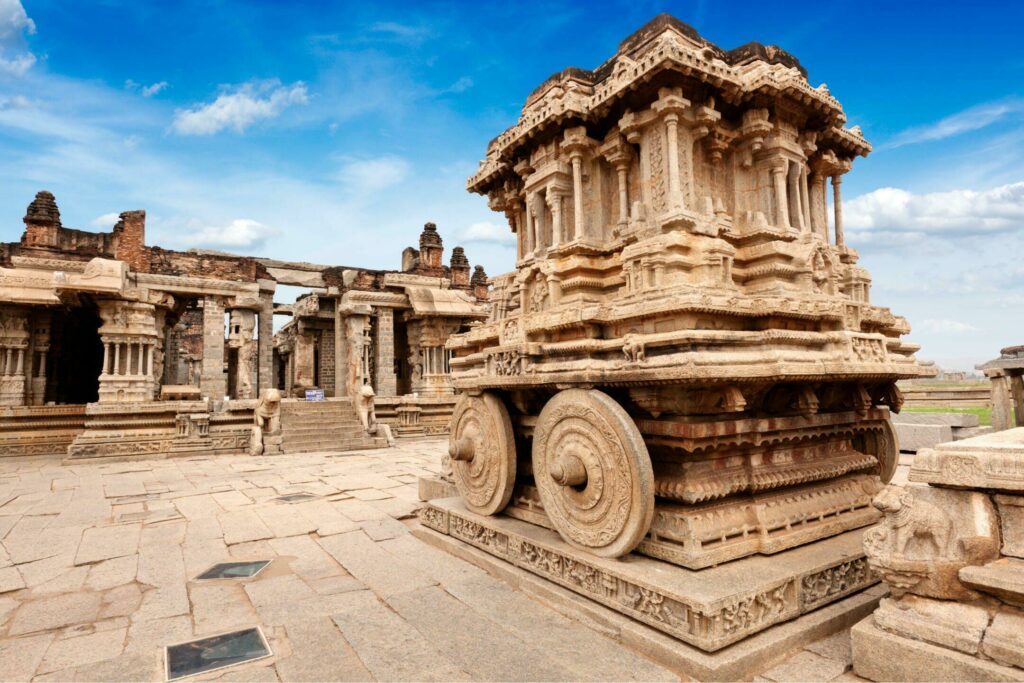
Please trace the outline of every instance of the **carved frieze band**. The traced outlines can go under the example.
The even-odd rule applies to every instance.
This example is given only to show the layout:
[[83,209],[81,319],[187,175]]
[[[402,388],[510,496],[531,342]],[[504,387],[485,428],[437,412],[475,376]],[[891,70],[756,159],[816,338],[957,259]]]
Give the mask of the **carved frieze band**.
[[512,534],[508,534],[457,514],[429,505],[420,510],[420,520],[425,526],[463,541],[623,613],[684,641],[707,650],[718,649],[775,624],[787,620],[875,583],[877,579],[868,568],[865,558],[860,557],[802,576],[787,579],[772,587],[723,604],[712,612],[684,603],[649,586],[643,586],[580,559],[577,555],[569,556]]

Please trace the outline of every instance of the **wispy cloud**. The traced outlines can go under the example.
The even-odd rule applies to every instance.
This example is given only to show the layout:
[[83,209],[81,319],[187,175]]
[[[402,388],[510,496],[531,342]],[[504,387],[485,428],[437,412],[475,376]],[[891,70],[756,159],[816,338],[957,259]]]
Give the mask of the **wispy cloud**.
[[1024,113],[1024,100],[1009,99],[1001,101],[979,104],[930,124],[909,128],[897,134],[888,141],[881,145],[879,149],[891,149],[913,144],[942,140],[990,126],[1013,115]]
[[143,85],[133,80],[129,79],[125,81],[125,89],[139,92],[142,96],[147,98],[155,95],[168,88],[170,84],[166,81],[159,81],[147,86]]
[[96,229],[105,230],[110,230],[118,221],[120,217],[118,212],[111,212],[99,216],[90,221],[90,225]]
[[290,85],[283,85],[279,80],[254,81],[232,88],[227,88],[212,102],[177,111],[172,126],[174,131],[182,135],[211,135],[226,129],[241,133],[254,124],[260,121],[276,118],[289,106],[308,103],[309,99],[306,85],[300,81]]
[[1024,182],[1017,182],[980,191],[962,189],[936,193],[916,194],[903,189],[888,187],[878,189],[845,202],[843,208],[846,227],[857,237],[856,232],[868,240],[883,233],[913,237],[927,235],[965,236],[989,234],[1015,230],[1024,230]]
[[516,237],[507,225],[501,226],[489,221],[481,221],[470,224],[462,233],[461,239],[468,243],[476,242],[493,243],[508,246],[515,245],[516,241]]
[[402,23],[391,21],[380,21],[370,25],[369,30],[370,32],[401,42],[413,44],[417,44],[429,38],[434,34],[434,30],[429,26],[422,24],[415,25]]
[[185,233],[179,241],[186,247],[211,247],[245,249],[260,246],[268,238],[279,234],[278,230],[254,220],[248,219],[235,219],[224,225],[203,226]]
[[925,332],[936,334],[966,334],[978,331],[978,328],[972,325],[952,319],[923,319],[916,327]]
[[406,159],[396,156],[388,155],[374,158],[358,159],[345,159],[337,175],[337,179],[344,185],[346,190],[356,194],[379,190],[399,184],[408,177],[410,169],[410,164]]

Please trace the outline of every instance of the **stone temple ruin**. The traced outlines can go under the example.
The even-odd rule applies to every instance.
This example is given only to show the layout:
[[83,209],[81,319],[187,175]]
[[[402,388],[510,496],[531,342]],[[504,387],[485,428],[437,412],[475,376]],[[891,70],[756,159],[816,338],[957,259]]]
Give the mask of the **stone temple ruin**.
[[[856,594],[876,582],[863,554],[862,528],[880,519],[871,501],[893,474],[898,455],[888,413],[902,405],[896,380],[934,374],[915,360],[906,320],[870,302],[870,277],[843,239],[840,186],[854,159],[872,149],[856,127],[847,130],[841,106],[824,85],[812,88],[798,60],[779,48],[751,43],[727,52],[703,39],[690,27],[664,14],[638,30],[597,70],[568,69],[551,76],[527,98],[518,123],[495,138],[467,187],[505,214],[519,242],[516,271],[494,278],[488,320],[448,339],[454,385],[463,392],[451,420],[450,473],[460,497],[434,500],[421,513],[428,539],[457,553],[473,545],[499,566],[514,565],[690,644],[687,673],[702,679],[748,675],[735,642],[768,652],[776,641],[772,627],[832,603],[849,625],[871,603]],[[810,615],[788,634],[812,631]],[[829,231],[828,183],[835,208]]]
[[[474,273],[461,246],[454,249],[449,266],[442,263],[443,243],[433,223],[425,225],[418,249],[405,249],[400,272],[296,263],[200,251],[177,252],[145,244],[145,211],[125,211],[110,233],[91,233],[63,227],[53,194],[43,191],[28,206],[21,242],[0,244],[0,455],[68,454],[71,458],[247,452],[257,437],[262,452],[359,448],[386,443],[374,425],[360,421],[353,399],[375,396],[375,416],[400,436],[444,432],[455,401],[445,343],[449,335],[486,316],[487,277],[479,265]],[[289,306],[273,302],[276,285],[304,286],[314,290]],[[308,390],[323,390],[326,402],[297,401]],[[273,315],[293,316],[276,335],[273,331]],[[253,424],[258,398],[261,413],[276,412]]]

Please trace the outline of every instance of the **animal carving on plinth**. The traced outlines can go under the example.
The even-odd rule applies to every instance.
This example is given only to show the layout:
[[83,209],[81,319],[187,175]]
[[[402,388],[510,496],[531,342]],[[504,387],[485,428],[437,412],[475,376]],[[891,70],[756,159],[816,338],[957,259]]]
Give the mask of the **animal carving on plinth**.
[[905,557],[909,543],[915,538],[922,542],[929,543],[934,547],[936,557],[942,557],[946,555],[953,531],[952,522],[947,514],[935,505],[914,498],[910,489],[890,485],[885,487],[873,500],[873,505],[885,514],[883,525],[890,539],[890,550],[900,556]]
[[270,389],[265,391],[258,401],[254,413],[254,424],[252,428],[250,444],[250,455],[260,455],[264,453],[264,435],[277,435],[280,431],[280,409],[281,393],[276,389]]
[[389,425],[377,422],[374,403],[375,393],[371,385],[366,384],[360,389],[357,401],[357,412],[363,427],[368,434],[384,436],[390,446],[394,445],[394,440]]

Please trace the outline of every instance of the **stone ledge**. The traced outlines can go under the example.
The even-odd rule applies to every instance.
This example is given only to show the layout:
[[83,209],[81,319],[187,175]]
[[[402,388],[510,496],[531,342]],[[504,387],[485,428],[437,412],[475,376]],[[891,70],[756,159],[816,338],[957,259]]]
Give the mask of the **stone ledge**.
[[428,528],[420,527],[411,531],[414,536],[452,555],[475,565],[561,613],[691,679],[705,681],[724,681],[747,680],[809,644],[847,628],[870,614],[886,590],[877,585],[810,612],[793,620],[776,625],[742,641],[712,653],[706,652],[593,601],[583,599],[576,593],[466,543]]
[[853,627],[851,633],[854,667],[854,672],[859,676],[876,681],[926,682],[931,681],[1018,681],[1024,678],[1024,670],[1004,666],[966,654],[881,630],[875,625],[873,616],[868,616]]
[[770,556],[755,556],[702,570],[691,570],[635,554],[617,560],[597,557],[570,547],[553,531],[507,517],[483,517],[467,511],[459,498],[433,500],[419,512],[423,525],[469,544],[676,638],[707,651],[717,650],[855,592],[878,581],[869,570],[862,550],[862,531],[855,530]]

